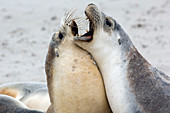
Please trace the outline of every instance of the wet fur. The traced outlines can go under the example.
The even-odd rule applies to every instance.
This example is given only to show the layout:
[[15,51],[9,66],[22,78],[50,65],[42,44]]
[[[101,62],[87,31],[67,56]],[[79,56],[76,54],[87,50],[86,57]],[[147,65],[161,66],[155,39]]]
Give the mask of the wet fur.
[[27,108],[24,104],[12,97],[5,95],[0,94],[0,113],[44,113],[44,112],[33,110]]

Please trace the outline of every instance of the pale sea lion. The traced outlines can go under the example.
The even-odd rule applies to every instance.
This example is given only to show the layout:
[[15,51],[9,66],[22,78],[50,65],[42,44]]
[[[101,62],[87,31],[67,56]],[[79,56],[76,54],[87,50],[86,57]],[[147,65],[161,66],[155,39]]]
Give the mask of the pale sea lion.
[[117,22],[111,17],[107,16],[103,13],[99,11],[95,4],[89,4],[84,12],[90,21],[90,31],[84,35],[75,37],[75,43],[79,46],[91,53],[95,60],[101,72],[103,77],[107,95],[113,113],[170,113],[170,79],[167,75],[153,67],[137,50],[131,41],[129,37]]
[[72,17],[72,12],[71,14],[67,14],[62,21],[59,31],[53,35],[52,39],[50,43],[46,60],[45,70],[46,69],[47,80],[49,92],[51,103],[51,105],[48,111],[50,113],[54,112],[55,113],[111,113],[111,110],[108,104],[103,83],[102,78],[98,69],[91,58],[91,57],[87,52],[82,50],[74,44],[73,39],[73,38],[78,32],[77,25]]
[[[48,92],[47,85],[45,83],[35,82],[15,82],[13,83],[8,83],[0,85],[0,94],[2,94],[10,96],[20,101],[28,107],[28,108],[36,110],[46,111],[50,105],[50,101]],[[41,99],[41,103],[40,101]]]
[[24,104],[20,101],[15,98],[13,98],[13,97],[1,94],[0,95],[0,113],[45,113],[40,111],[28,109],[25,105],[26,104]]

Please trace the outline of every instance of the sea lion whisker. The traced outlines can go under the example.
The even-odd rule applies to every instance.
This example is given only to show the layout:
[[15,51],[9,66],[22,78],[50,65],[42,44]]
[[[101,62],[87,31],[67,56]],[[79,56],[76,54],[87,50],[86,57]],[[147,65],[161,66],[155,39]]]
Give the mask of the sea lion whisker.
[[75,17],[71,19],[70,17],[70,20],[67,21],[67,23],[69,23],[78,19],[79,19],[79,17]]
[[77,9],[74,9],[74,10],[70,12],[66,18],[65,22],[67,25],[70,21],[70,19],[71,21],[73,17],[75,12]]

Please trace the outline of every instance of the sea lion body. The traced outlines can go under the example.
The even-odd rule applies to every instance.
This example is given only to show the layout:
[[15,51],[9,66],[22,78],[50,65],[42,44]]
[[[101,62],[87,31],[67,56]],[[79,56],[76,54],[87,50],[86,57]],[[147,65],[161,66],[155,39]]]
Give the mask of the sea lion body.
[[0,94],[0,113],[45,113],[40,111],[28,109],[23,103],[16,99],[10,96]]
[[64,20],[59,32],[54,34],[50,44],[46,60],[46,70],[48,87],[50,96],[51,102],[52,103],[49,109],[49,112],[52,111],[55,113],[111,113],[111,110],[109,106],[106,98],[105,91],[103,83],[102,78],[99,71],[88,53],[82,50],[74,44],[73,39],[73,35],[71,31],[71,29],[67,24],[68,19]]
[[112,18],[99,11],[97,7],[93,4],[89,4],[86,9],[85,12],[87,16],[90,20],[92,27],[93,34],[91,35],[91,39],[84,37],[75,37],[75,43],[79,46],[91,53],[95,60],[101,72],[103,77],[106,90],[107,97],[113,113],[166,113],[170,112],[170,78],[162,72],[159,71],[154,67],[144,58],[142,56],[137,50],[133,44],[128,36],[117,22]]
[[[0,86],[0,94],[2,94],[10,96],[20,101],[28,107],[28,108],[37,110],[46,111],[50,104],[50,102],[47,86],[45,83],[35,82],[15,82],[13,83],[8,83],[1,85]],[[41,104],[40,102],[41,99]]]

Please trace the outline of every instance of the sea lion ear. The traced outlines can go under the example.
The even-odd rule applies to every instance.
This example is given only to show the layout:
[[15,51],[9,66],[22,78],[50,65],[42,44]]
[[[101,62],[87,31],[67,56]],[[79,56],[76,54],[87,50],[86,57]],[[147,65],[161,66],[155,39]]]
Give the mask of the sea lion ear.
[[54,51],[55,51],[55,55],[58,57],[59,57],[59,53],[57,48],[55,48]]
[[120,46],[121,44],[121,39],[119,37],[118,42]]
[[117,38],[116,36],[118,44],[121,45],[122,41],[122,40],[119,34],[117,34]]

